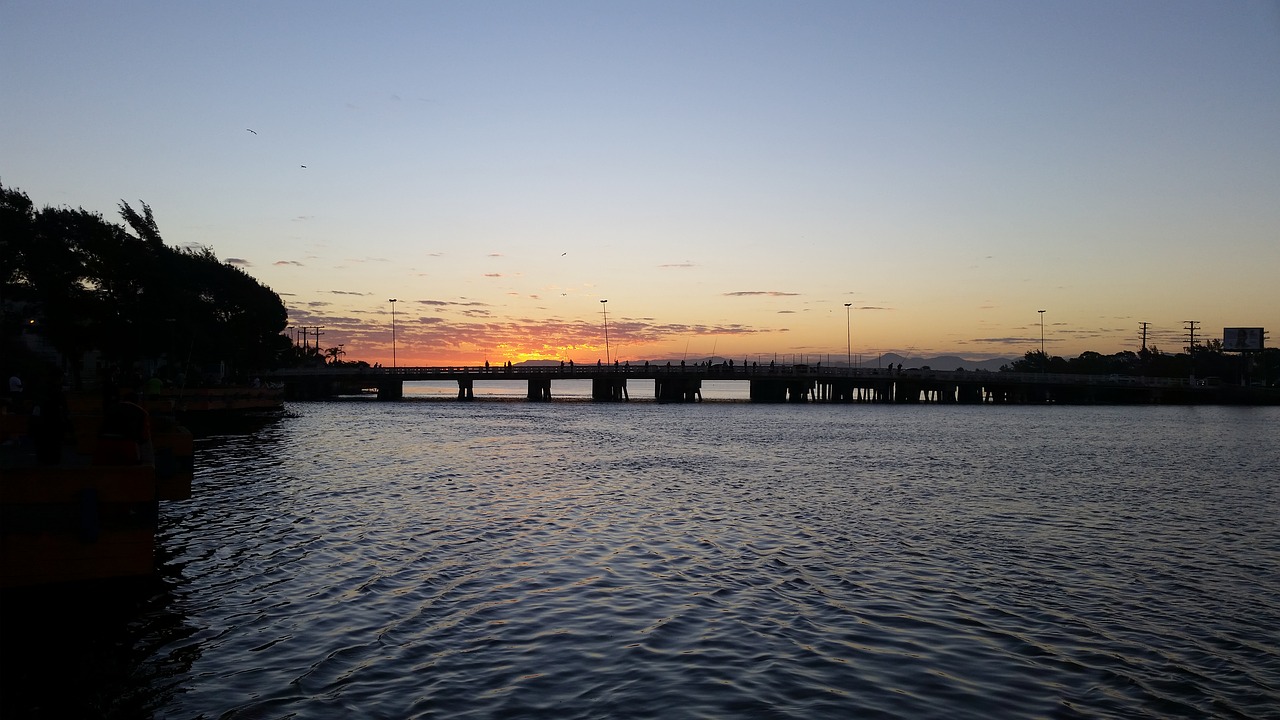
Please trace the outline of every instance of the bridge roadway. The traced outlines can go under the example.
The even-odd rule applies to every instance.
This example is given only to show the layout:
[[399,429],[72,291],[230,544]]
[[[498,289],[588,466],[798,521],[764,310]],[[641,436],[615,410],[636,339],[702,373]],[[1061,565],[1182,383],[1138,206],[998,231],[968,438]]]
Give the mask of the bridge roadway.
[[700,402],[702,382],[710,380],[744,381],[750,384],[749,398],[756,402],[766,402],[991,403],[1163,403],[1172,404],[1229,402],[1232,389],[1192,382],[1185,378],[1170,378],[916,369],[845,368],[816,365],[754,364],[749,365],[705,364],[684,365],[648,363],[569,364],[540,366],[354,367],[328,366],[276,370],[265,378],[285,385],[287,397],[294,399],[316,398],[376,389],[380,399],[401,399],[404,381],[457,381],[459,400],[473,399],[476,382],[503,380],[527,381],[529,400],[551,400],[553,380],[591,380],[593,399],[609,401],[629,400],[628,379],[654,380],[655,400],[669,402]]

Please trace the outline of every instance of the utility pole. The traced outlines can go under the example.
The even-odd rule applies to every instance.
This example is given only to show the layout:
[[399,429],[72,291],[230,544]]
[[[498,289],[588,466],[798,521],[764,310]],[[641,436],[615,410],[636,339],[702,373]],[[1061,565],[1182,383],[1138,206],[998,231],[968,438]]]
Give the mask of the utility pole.
[[1146,322],[1140,322],[1141,330],[1141,349],[1144,354],[1147,350],[1147,342],[1148,328],[1150,323]]
[[1200,321],[1188,320],[1183,322],[1187,325],[1189,339],[1188,352],[1191,366],[1190,375],[1190,379],[1194,381],[1195,377],[1195,367],[1194,363],[1195,357],[1194,353],[1196,345],[1195,338],[1196,330]]

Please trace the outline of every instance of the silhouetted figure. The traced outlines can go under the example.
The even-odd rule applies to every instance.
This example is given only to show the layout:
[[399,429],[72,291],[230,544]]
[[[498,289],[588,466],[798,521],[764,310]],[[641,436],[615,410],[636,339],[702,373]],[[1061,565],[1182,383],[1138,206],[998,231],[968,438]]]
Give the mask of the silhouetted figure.
[[10,376],[8,383],[8,394],[7,399],[9,411],[15,413],[21,412],[24,406],[23,385],[21,378],[16,374]]
[[42,464],[58,464],[61,459],[62,447],[66,429],[69,423],[69,414],[67,405],[62,393],[62,379],[61,370],[51,369],[33,399],[32,413],[29,422],[29,431],[35,449],[37,461]]

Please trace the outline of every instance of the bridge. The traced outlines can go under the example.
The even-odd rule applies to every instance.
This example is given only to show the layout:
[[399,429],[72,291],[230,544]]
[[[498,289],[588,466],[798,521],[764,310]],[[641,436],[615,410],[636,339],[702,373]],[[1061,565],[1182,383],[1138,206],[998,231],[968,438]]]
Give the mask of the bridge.
[[376,367],[324,366],[284,369],[264,375],[265,379],[284,384],[289,399],[319,398],[375,390],[380,400],[402,399],[404,381],[456,381],[459,400],[473,400],[475,384],[487,381],[526,381],[529,401],[551,401],[553,380],[591,380],[593,400],[620,401],[629,400],[628,380],[653,380],[655,400],[662,402],[700,402],[702,383],[710,380],[749,382],[749,396],[752,402],[779,403],[832,402],[1006,404],[1051,403],[1074,404],[1196,404],[1205,403],[1280,404],[1280,397],[1275,388],[1243,388],[1181,378],[915,369],[853,368],[795,364],[720,364],[624,363],[585,365],[571,362],[559,365],[408,367]]

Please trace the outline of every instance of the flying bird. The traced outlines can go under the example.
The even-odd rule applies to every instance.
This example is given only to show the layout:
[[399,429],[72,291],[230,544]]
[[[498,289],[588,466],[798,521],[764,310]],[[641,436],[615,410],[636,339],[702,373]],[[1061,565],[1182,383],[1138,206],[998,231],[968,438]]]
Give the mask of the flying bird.
[[247,131],[252,133],[256,135],[258,134],[257,132],[251,129],[247,128],[246,129]]
[[562,252],[561,256],[563,256],[567,255],[567,252]]
[[300,165],[300,167],[304,169],[308,167],[305,165]]

